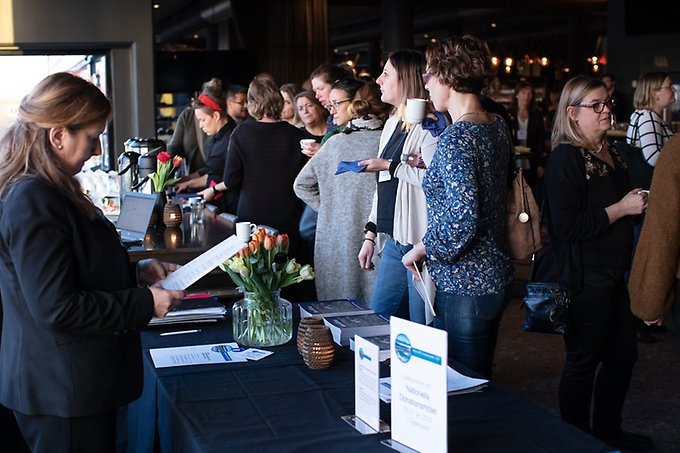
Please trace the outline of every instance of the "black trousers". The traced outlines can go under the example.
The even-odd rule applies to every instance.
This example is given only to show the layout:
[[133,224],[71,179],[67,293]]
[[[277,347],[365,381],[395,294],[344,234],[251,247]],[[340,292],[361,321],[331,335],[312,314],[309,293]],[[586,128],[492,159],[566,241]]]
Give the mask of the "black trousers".
[[117,410],[90,416],[67,418],[54,416],[28,415],[13,411],[23,437],[33,453],[89,453],[93,452],[102,453],[114,453],[116,449],[116,424]]
[[620,429],[623,404],[629,387],[633,367],[637,359],[637,343],[634,317],[630,310],[630,303],[623,273],[613,278],[609,275],[595,275],[591,274],[585,278],[593,284],[585,284],[583,290],[572,298],[570,310],[571,330],[565,337],[566,361],[559,388],[559,400],[561,415],[564,420],[587,432],[591,431],[590,417],[592,404],[592,432],[597,435],[616,432]]

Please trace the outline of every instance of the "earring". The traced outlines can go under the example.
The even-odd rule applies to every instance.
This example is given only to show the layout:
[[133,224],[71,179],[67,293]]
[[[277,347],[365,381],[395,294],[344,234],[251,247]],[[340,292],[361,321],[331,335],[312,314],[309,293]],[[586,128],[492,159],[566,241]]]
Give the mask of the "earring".
[[60,144],[56,147],[61,150],[63,147],[64,146]]

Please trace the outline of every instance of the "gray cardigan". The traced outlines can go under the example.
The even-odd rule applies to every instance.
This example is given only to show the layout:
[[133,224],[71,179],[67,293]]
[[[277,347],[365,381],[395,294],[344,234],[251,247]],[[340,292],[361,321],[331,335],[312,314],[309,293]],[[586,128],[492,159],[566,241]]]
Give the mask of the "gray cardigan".
[[373,195],[376,189],[376,175],[372,173],[359,173],[347,172],[336,176],[335,172],[340,161],[352,161],[369,158],[374,155],[380,139],[381,130],[359,130],[348,134],[340,133],[330,138],[313,158],[309,161],[296,178],[294,188],[296,195],[319,213],[316,234],[314,263],[316,274],[315,281],[319,300],[342,298],[355,298],[369,304],[376,272],[368,272],[361,269],[358,262],[357,255],[362,245],[364,224],[371,210]]

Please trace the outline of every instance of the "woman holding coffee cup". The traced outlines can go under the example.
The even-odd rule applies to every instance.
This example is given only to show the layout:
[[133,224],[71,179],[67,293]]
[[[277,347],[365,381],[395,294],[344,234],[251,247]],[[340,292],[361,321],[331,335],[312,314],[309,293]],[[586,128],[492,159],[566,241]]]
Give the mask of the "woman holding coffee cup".
[[324,136],[328,130],[326,119],[328,112],[315,97],[313,92],[309,91],[304,91],[295,95],[295,100],[297,111],[303,125],[302,130],[305,138],[300,143],[303,154],[316,153]]
[[[372,260],[376,246],[381,255],[380,265],[377,271],[376,282],[370,305],[376,311],[411,319],[415,322],[425,323],[425,303],[414,287],[412,278],[401,262],[401,258],[417,243],[421,242],[427,227],[426,200],[420,184],[435,151],[437,139],[418,124],[410,124],[406,117],[407,98],[427,99],[427,94],[422,79],[422,74],[425,70],[425,58],[421,52],[413,50],[398,50],[390,56],[377,82],[380,86],[382,101],[394,106],[392,114],[386,123],[381,136],[378,157],[365,160],[358,164],[368,166],[364,171],[377,173],[377,189],[374,195],[371,213],[365,226],[363,244],[358,256],[360,267],[368,272],[374,268]],[[403,156],[418,157],[410,161],[419,165],[409,165]]]

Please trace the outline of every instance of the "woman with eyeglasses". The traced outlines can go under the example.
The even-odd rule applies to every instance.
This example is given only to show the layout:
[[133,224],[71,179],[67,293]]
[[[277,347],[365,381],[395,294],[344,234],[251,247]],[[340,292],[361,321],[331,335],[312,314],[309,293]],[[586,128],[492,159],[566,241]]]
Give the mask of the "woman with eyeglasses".
[[[622,409],[637,358],[637,347],[634,318],[631,312],[625,276],[630,267],[633,247],[633,224],[635,217],[646,210],[648,195],[639,188],[632,189],[624,160],[607,141],[606,133],[610,126],[611,109],[605,85],[601,80],[586,76],[577,76],[566,83],[561,95],[552,132],[552,151],[547,164],[545,180],[546,209],[551,244],[546,253],[551,255],[539,264],[538,275],[556,279],[568,291],[571,301],[569,312],[569,329],[564,337],[566,360],[559,387],[559,400],[561,415],[564,420],[620,449],[635,451],[648,451],[653,446],[650,437],[623,431],[621,427]],[[554,269],[545,268],[548,262],[554,263]]]
[[[343,298],[362,300],[368,303],[374,287],[374,273],[367,273],[355,266],[356,249],[361,246],[363,223],[370,212],[376,185],[374,175],[348,172],[340,175],[335,174],[340,161],[353,161],[363,158],[366,152],[377,147],[384,122],[392,107],[380,101],[380,91],[376,82],[366,82],[358,91],[349,105],[348,112],[351,118],[344,132],[328,140],[317,155],[306,164],[295,180],[295,192],[301,199],[319,213],[319,225],[315,240],[314,261],[316,272],[315,284],[319,300]],[[343,269],[343,278],[338,278],[335,269]]]
[[671,127],[662,119],[663,111],[675,102],[676,94],[671,78],[664,72],[650,72],[642,75],[638,81],[634,97],[634,104],[635,110],[631,116],[626,135],[627,143],[642,150],[644,158],[651,166],[655,166],[661,149],[673,134]]
[[412,278],[400,260],[414,245],[422,240],[427,227],[427,214],[425,197],[421,184],[427,168],[434,155],[437,139],[420,124],[408,124],[405,120],[406,100],[410,98],[428,98],[422,76],[425,69],[425,59],[423,53],[415,50],[405,49],[396,51],[390,55],[377,82],[380,86],[382,101],[393,106],[392,114],[385,124],[380,140],[377,157],[364,160],[358,164],[367,166],[364,172],[376,172],[377,186],[370,215],[364,229],[363,244],[358,254],[359,266],[366,271],[374,270],[373,257],[377,251],[380,255],[380,264],[377,269],[376,281],[370,305],[374,311],[401,317],[425,325],[425,306],[423,300],[414,286]]

